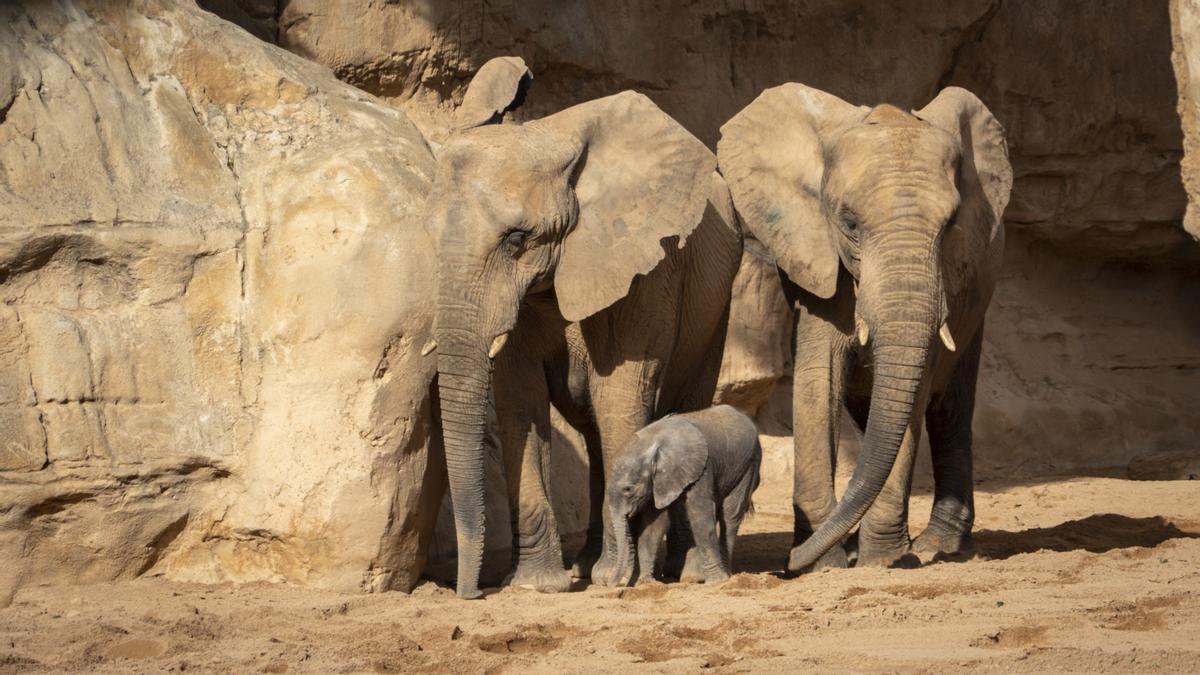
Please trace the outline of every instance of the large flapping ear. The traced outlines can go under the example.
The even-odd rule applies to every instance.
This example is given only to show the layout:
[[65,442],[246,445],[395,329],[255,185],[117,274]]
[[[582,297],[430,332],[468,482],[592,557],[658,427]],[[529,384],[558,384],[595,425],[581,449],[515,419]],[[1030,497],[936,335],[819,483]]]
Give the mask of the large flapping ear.
[[578,137],[585,148],[576,168],[574,187],[579,206],[578,222],[566,238],[555,274],[555,288],[561,313],[570,321],[579,321],[605,308],[627,295],[634,276],[650,272],[665,256],[662,239],[677,235],[680,247],[704,214],[716,164],[715,156],[700,141],[643,95],[629,91],[584,103],[529,124]]
[[691,423],[681,419],[672,427],[670,439],[658,447],[654,464],[653,481],[653,496],[656,509],[664,509],[678,499],[682,492],[698,480],[707,465],[709,453],[707,441],[703,434]]
[[[973,190],[983,211],[985,224],[990,227],[993,238],[1000,227],[1004,211],[1009,200],[1013,179],[1003,127],[978,98],[966,89],[949,87],[942,90],[937,97],[914,115],[946,131],[960,140],[963,153],[960,168],[960,193]],[[964,203],[970,195],[962,194]]]
[[532,81],[532,74],[521,57],[496,57],[485,63],[471,80],[463,100],[456,113],[454,130],[459,131],[501,121],[504,113],[522,105],[528,87]]
[[791,280],[818,297],[829,298],[835,293],[839,262],[833,240],[821,210],[820,193],[824,171],[824,146],[848,126],[862,119],[870,109],[850,104],[833,95],[794,82],[768,89],[722,127],[718,150],[719,163],[747,231],[764,244]]

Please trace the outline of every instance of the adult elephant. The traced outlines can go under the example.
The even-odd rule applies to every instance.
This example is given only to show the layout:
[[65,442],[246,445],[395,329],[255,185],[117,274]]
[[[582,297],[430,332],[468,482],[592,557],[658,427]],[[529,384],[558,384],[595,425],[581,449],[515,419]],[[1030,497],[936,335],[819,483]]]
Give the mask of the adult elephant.
[[[910,113],[889,105],[860,108],[814,88],[792,83],[769,89],[722,127],[718,159],[745,227],[771,251],[799,313],[795,339],[794,404],[794,545],[787,564],[790,571],[848,564],[842,541],[858,522],[858,564],[891,564],[912,551],[922,556],[967,553],[974,516],[971,450],[971,425],[984,319],[1003,256],[1002,214],[1008,201],[1012,178],[1002,127],[975,95],[959,88],[946,88],[922,110]],[[911,544],[907,528],[907,506],[914,457],[924,421],[928,425],[936,487],[930,525]],[[864,434],[860,458],[841,502],[835,499],[833,482],[840,412],[843,405]]]
[[491,60],[473,79],[458,114],[458,128],[443,148],[426,209],[427,224],[436,240],[440,269],[435,331],[440,409],[459,553],[457,591],[459,597],[479,597],[478,581],[484,538],[484,435],[491,389],[505,463],[514,537],[512,583],[554,592],[569,588],[555,518],[548,499],[551,403],[585,436],[592,465],[592,524],[581,574],[586,574],[602,547],[603,553],[592,572],[593,581],[611,584],[616,545],[604,516],[601,465],[606,473],[635,431],[665,413],[703,408],[711,403],[721,359],[731,288],[743,246],[728,194],[710,150],[641,94],[627,92],[588,102],[526,124],[498,123],[520,101],[530,76],[519,58]]

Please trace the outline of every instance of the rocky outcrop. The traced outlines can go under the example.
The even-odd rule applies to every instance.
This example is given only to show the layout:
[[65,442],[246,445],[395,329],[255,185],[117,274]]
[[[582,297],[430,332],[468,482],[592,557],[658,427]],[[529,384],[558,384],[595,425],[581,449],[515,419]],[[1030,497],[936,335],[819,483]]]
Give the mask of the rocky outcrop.
[[419,572],[443,485],[439,456],[431,455],[428,394],[434,360],[418,354],[429,333],[430,261],[419,214],[434,162],[423,138],[402,113],[337,80],[325,68],[271,46],[197,8],[163,0],[6,4],[0,11],[0,312],[0,402],[3,581],[9,594],[22,583],[79,582],[134,576],[152,570],[192,579],[280,579],[339,588],[409,588]]

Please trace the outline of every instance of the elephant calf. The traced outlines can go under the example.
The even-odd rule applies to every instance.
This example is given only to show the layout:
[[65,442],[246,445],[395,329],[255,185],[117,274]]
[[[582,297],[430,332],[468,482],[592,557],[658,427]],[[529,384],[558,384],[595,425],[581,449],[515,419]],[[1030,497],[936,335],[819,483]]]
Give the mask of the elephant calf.
[[734,542],[742,519],[751,507],[751,495],[758,485],[762,452],[754,422],[731,406],[721,405],[699,411],[667,416],[638,431],[614,472],[608,488],[608,507],[618,543],[616,582],[628,586],[639,568],[647,578],[651,577],[669,517],[673,534],[690,532],[705,582],[715,583],[729,577]]

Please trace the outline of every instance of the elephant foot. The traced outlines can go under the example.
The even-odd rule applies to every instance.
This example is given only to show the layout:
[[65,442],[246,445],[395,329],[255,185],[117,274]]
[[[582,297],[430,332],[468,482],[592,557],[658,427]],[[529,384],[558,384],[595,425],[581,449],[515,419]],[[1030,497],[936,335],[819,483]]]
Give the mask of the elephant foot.
[[849,566],[847,551],[840,545],[835,545],[814,562],[802,568],[798,566],[797,556],[801,546],[793,547],[789,555],[788,571],[797,574],[803,574],[818,571],[824,569],[843,569]]
[[591,568],[590,576],[592,583],[602,586],[612,586],[625,585],[619,583],[617,576],[616,554],[605,551],[594,563]]
[[907,537],[897,540],[876,540],[864,538],[860,532],[858,544],[858,553],[855,567],[901,568],[905,569],[919,567],[921,563],[920,559],[911,552],[910,543]]
[[969,533],[947,533],[927,529],[913,541],[912,551],[922,562],[961,561],[971,559],[978,554],[972,537]]
[[688,550],[679,574],[679,581],[683,583],[703,583],[706,579],[706,573],[700,561],[700,557],[694,546]]
[[571,588],[571,578],[567,571],[561,568],[552,568],[547,566],[530,563],[528,564],[518,564],[517,568],[506,581],[506,585],[530,589],[545,593],[567,592]]
[[731,575],[728,571],[722,570],[718,570],[716,571],[708,572],[702,581],[706,584],[714,584],[721,583],[729,579]]

